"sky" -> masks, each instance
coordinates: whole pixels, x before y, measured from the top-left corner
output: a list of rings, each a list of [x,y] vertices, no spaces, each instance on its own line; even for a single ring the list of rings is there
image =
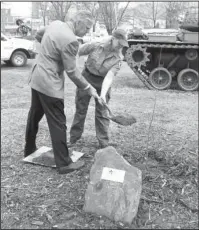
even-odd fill
[[[7,2],[3,4],[5,4],[9,7],[11,7],[11,15],[14,16],[27,17],[31,17],[31,2],[27,2],[29,1],[25,2]],[[134,7],[138,5],[139,4],[141,3],[139,2],[133,2],[129,3]],[[121,2],[120,5],[121,7],[125,7],[127,3],[128,2]]]

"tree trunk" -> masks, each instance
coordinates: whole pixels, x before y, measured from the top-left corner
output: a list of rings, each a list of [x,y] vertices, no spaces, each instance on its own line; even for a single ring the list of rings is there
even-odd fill
[[[153,28],[157,27],[156,26],[156,20],[153,20]]]
[[[44,27],[46,24],[46,16],[44,14],[43,19]]]
[[[107,28],[108,35],[112,35],[112,29],[111,28]]]
[[[96,21],[93,25],[93,32],[97,31],[96,30]]]

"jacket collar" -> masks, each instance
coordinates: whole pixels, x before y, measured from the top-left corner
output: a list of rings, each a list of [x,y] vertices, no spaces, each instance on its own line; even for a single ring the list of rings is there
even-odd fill
[[[66,23],[73,32],[75,35],[75,29],[73,23],[71,21],[67,21]]]

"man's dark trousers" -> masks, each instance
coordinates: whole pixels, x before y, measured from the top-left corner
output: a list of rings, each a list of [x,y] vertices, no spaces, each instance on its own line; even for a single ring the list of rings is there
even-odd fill
[[[25,141],[26,141],[25,150],[25,157],[31,154],[34,149],[35,149],[36,145],[36,137],[38,130],[38,125],[44,114],[46,115],[48,125],[51,137],[52,144],[54,155],[56,166],[59,167],[67,166],[71,161],[68,150],[66,136],[66,117],[64,113],[64,100],[62,99],[50,97],[39,92],[31,88],[32,97],[31,102],[31,107],[28,116]]]

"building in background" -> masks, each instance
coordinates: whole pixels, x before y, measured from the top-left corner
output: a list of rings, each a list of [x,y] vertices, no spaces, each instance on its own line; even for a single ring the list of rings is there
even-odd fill
[[[40,18],[39,7],[39,2],[32,2],[32,18],[35,19],[39,19]]]
[[[1,32],[9,36],[17,36],[17,30],[18,26],[16,24],[16,20],[18,19],[22,19],[26,25],[32,29],[32,30],[31,34],[34,35],[37,30],[42,27],[42,18],[40,17],[39,10],[39,6],[38,2],[32,2],[31,9],[31,16],[25,16],[25,17],[21,15],[16,15],[16,10],[14,14],[13,12],[12,14],[13,8],[12,4],[7,3],[9,4],[2,3],[1,6]]]
[[[11,9],[8,5],[2,4],[1,7],[1,32],[2,32],[9,35],[10,34],[16,34],[16,29],[19,27],[16,24],[16,19],[19,17],[15,16],[12,16],[11,13]]]
[[[10,17],[10,9],[5,8],[1,8],[1,31],[4,32],[5,32],[5,26],[8,22]]]

